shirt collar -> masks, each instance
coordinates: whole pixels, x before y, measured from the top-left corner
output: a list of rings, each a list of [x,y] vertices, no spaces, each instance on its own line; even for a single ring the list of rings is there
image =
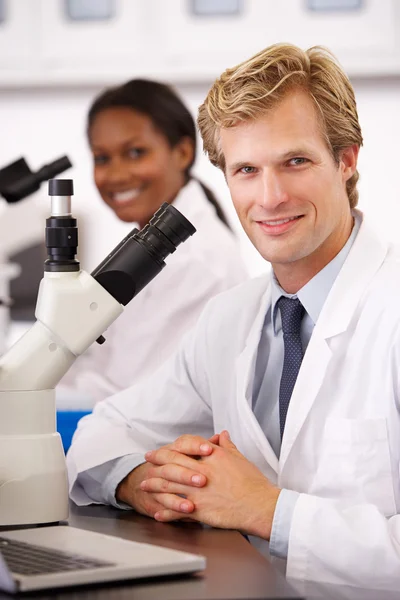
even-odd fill
[[[320,313],[334,282],[340,271],[346,259],[357,236],[362,220],[362,214],[353,212],[354,225],[350,236],[340,252],[319,272],[304,286],[295,294],[289,294],[281,288],[273,272],[271,272],[271,311],[274,335],[277,334],[280,328],[277,322],[277,301],[282,295],[289,298],[298,298],[301,302],[314,325],[317,321]]]

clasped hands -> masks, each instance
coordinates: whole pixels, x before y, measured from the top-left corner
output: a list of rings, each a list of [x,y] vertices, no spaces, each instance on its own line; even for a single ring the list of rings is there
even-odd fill
[[[199,436],[187,435],[181,436],[171,444],[145,454],[146,462],[133,470],[118,486],[116,496],[119,501],[129,504],[139,512],[163,522],[186,519],[195,520],[215,527],[240,530],[244,533],[269,539],[272,525],[273,517],[280,489],[270,483],[257,467],[241,454],[231,440],[228,431],[223,431],[208,440]]]

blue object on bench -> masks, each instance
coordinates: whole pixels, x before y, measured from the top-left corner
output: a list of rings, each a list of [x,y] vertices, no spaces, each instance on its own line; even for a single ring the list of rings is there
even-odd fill
[[[57,411],[56,415],[57,417],[57,430],[60,434],[65,452],[69,449],[71,443],[72,437],[76,429],[78,421],[85,415],[90,414],[91,411],[71,411],[64,410],[60,411]]]

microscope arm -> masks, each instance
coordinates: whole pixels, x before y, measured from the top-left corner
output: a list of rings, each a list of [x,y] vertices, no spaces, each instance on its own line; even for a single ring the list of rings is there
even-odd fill
[[[45,273],[39,288],[36,311],[37,321],[14,345],[0,360],[0,390],[17,390],[22,391],[47,390],[55,387],[71,366],[76,358],[92,345],[123,311],[123,306],[92,277],[84,271],[68,273]]]

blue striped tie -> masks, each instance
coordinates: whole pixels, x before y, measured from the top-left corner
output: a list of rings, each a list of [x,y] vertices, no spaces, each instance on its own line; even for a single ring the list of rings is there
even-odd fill
[[[304,314],[304,308],[298,298],[289,298],[281,296],[278,301],[278,306],[280,310],[281,314],[284,345],[284,360],[280,384],[279,398],[280,431],[282,440],[289,405],[292,393],[303,358],[303,352],[300,334],[301,321]]]

